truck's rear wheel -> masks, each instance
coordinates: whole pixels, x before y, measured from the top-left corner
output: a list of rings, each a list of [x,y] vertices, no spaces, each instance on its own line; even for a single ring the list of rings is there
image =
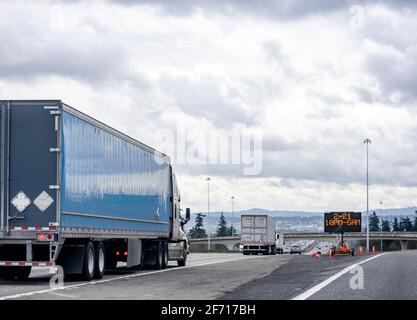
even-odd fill
[[[162,269],[166,269],[168,265],[168,244],[169,243],[165,242],[163,244],[163,254]]]
[[[85,245],[85,248],[83,265],[81,277],[83,280],[90,281],[92,280],[94,276],[95,266],[95,256],[94,247],[93,245],[90,241],[89,243]]]
[[[94,278],[97,279],[102,279],[104,275],[105,269],[105,250],[104,246],[102,242],[98,242],[95,246],[95,261]]]
[[[0,269],[0,276],[1,276],[3,280],[19,280],[19,281],[28,279],[31,271],[31,267],[6,267],[1,271]]]
[[[154,269],[158,270],[162,269],[163,265],[163,247],[161,242],[157,242],[156,246],[156,250],[155,255],[156,255],[156,259],[154,267]]]
[[[180,267],[184,267],[186,264],[187,257],[187,253],[185,251],[183,255],[183,260],[179,260],[177,261],[177,265]]]

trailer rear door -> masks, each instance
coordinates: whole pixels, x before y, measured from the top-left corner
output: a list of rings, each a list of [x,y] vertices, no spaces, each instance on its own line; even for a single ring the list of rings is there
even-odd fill
[[[22,102],[12,101],[10,102],[2,102],[2,123],[1,138],[3,142],[1,150],[2,164],[2,200],[2,211],[5,230],[22,230],[35,228],[55,226],[57,221],[58,172],[59,148],[59,113],[58,108],[59,102]]]

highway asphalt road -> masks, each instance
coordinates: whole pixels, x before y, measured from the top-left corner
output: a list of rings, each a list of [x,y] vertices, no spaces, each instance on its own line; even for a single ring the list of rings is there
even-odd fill
[[[51,276],[48,270],[34,270],[29,280],[25,282],[11,281],[0,281],[0,299],[98,299],[214,299],[229,291],[233,290],[245,282],[265,277],[281,265],[289,261],[291,257],[286,255],[268,256],[245,256],[241,254],[227,253],[199,254],[189,254],[186,267],[177,267],[175,262],[170,262],[168,269],[160,271],[150,270],[131,271],[122,267],[112,274],[106,276],[101,280],[89,282],[65,282],[65,289],[55,290],[50,288],[49,283]]]
[[[332,259],[323,257],[317,258],[302,256],[292,260],[273,272],[268,276],[257,281],[251,281],[230,293],[223,295],[221,299],[265,299],[326,300],[374,300],[417,299],[417,250],[413,251],[400,251],[380,254],[373,256],[356,257],[346,256],[337,256]],[[359,281],[360,274],[363,274],[363,282]]]
[[[358,288],[359,282],[357,281],[359,273],[356,269],[353,273],[348,272],[343,275],[316,293],[310,296],[309,299],[332,300],[364,300],[368,299],[377,300],[413,300],[417,299],[417,250],[399,251],[386,254],[360,265],[363,270],[363,289]],[[357,289],[352,289],[350,285],[353,281],[353,287]],[[355,280],[351,280],[353,276]]]
[[[52,290],[49,285],[51,274],[44,270],[34,270],[28,282],[0,281],[0,299],[153,299],[182,299],[186,300],[201,299],[320,299],[328,300],[353,299],[417,299],[417,251],[402,251],[372,256],[337,256],[331,259],[325,256],[318,258],[304,255],[244,256],[240,254],[190,254],[186,267],[176,267],[176,263],[171,263],[169,268],[161,271],[149,270],[131,271],[122,267],[102,280],[90,282],[66,282],[64,289]],[[350,270],[359,264],[363,269],[363,289],[352,289],[350,285],[352,277],[359,274],[351,274]]]

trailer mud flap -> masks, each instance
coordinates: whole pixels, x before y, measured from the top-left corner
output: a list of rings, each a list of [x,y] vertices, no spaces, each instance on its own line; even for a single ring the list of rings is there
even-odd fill
[[[61,250],[57,260],[55,263],[63,268],[65,274],[81,274],[83,265],[82,261],[84,260],[85,249],[85,245],[65,245]]]
[[[127,263],[127,267],[131,267],[140,265],[142,261],[141,262],[142,252],[142,240],[140,239],[128,239],[128,252]]]

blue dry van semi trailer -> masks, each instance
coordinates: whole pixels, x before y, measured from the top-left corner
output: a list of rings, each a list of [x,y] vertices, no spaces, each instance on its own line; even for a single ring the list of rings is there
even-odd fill
[[[59,101],[0,101],[0,174],[1,178],[0,221],[0,277],[4,279],[27,279],[33,266],[62,266],[65,274],[88,280],[103,277],[105,270],[115,269],[119,261],[127,262],[127,267],[149,265],[157,269],[166,268],[169,260],[176,260],[179,266],[185,266],[189,245],[182,226],[189,220],[190,210],[186,210],[185,219],[180,214],[180,196],[175,176],[172,171],[169,157]]]

